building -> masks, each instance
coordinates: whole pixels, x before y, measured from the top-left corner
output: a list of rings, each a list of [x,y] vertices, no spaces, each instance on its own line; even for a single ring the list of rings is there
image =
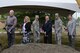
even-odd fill
[[[26,0],[28,1],[24,0],[23,1],[21,0],[11,0],[13,1],[9,0],[1,0],[0,3],[0,14],[2,14],[6,13],[10,10],[12,9],[16,11],[23,11],[21,12],[29,11],[33,12],[36,11],[49,12],[53,14],[57,12],[58,14],[59,12],[61,16],[66,16],[70,13],[72,13],[72,14],[76,12],[80,12],[80,10],[75,0],[72,1],[74,2],[68,2],[71,0],[64,1],[66,0],[62,1],[64,0],[61,0],[61,2],[58,2],[59,0],[54,1],[56,0],[51,0],[47,1],[49,0],[43,0],[45,1],[41,0],[37,1],[33,0]]]

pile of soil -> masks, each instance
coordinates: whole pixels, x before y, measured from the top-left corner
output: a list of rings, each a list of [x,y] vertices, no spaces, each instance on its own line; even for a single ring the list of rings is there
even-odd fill
[[[77,51],[74,49],[68,46],[63,45],[59,46],[60,45],[47,44],[37,43],[39,44],[34,43],[30,43],[28,44],[24,44],[14,45],[11,47],[2,51],[1,53],[80,53],[79,51]]]

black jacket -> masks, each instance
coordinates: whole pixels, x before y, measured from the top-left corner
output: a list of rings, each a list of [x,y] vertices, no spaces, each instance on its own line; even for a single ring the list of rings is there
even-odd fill
[[[48,22],[43,24],[42,28],[47,34],[52,32],[52,22],[49,20]]]
[[[27,24],[26,22],[25,28],[26,30],[24,31],[30,32],[31,30],[31,23],[29,21]]]

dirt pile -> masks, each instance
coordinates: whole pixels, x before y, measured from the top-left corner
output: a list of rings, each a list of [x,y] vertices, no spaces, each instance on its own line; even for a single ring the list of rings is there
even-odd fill
[[[49,44],[43,44],[39,43],[39,44],[30,43],[28,44],[24,45],[26,44],[14,45],[13,46],[1,52],[4,53],[80,53],[80,52],[79,52],[72,48],[68,46],[62,45],[61,46]]]

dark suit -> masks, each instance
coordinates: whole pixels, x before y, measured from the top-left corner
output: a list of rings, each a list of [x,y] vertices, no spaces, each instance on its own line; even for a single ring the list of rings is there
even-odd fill
[[[46,33],[44,37],[44,42],[46,43],[50,43],[51,45],[52,41],[52,24],[50,20],[48,21],[46,22],[48,23],[44,23],[42,29],[45,31],[43,32],[47,32]]]

